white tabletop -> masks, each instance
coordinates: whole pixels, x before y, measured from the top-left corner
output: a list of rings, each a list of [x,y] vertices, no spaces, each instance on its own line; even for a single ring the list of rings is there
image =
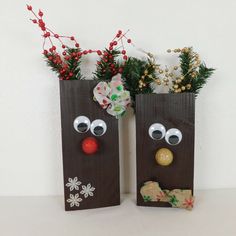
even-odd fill
[[[219,190],[197,191],[195,192],[196,199],[195,208],[191,211],[181,209],[167,208],[137,207],[135,203],[135,195],[124,195],[120,206],[105,208],[68,212],[64,211],[63,196],[55,197],[0,197],[0,235],[5,236],[93,236],[120,236],[124,235],[131,236],[169,236],[196,236],[236,236],[236,189],[230,189],[226,190]]]

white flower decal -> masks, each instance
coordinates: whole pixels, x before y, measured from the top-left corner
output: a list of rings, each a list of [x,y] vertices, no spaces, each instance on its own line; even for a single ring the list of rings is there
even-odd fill
[[[79,185],[81,185],[81,183],[82,182],[78,181],[78,177],[73,178],[75,179],[69,178],[68,179],[68,183],[65,185],[70,188],[70,191],[73,191],[75,188],[75,190],[79,190]]]
[[[92,187],[90,183],[86,186],[87,185],[84,185],[82,186],[82,190],[79,192],[84,195],[84,198],[87,198],[89,196],[94,196],[93,192],[95,189],[96,188]]]
[[[70,192],[74,190],[75,194],[69,194],[69,198],[66,200],[68,204],[69,202],[70,207],[75,207],[73,206],[79,207],[81,202],[86,198],[90,196],[94,196],[93,190],[94,192],[95,188],[94,186],[93,188],[89,182],[87,185],[82,185],[82,189],[79,193],[80,188],[79,186],[83,183],[77,179],[79,178],[77,177],[73,177],[75,178],[68,178],[68,182],[64,185],[69,188]]]
[[[70,194],[70,198],[68,200],[67,198],[67,202],[70,204],[70,207],[74,207],[75,206],[79,207],[80,205],[81,200],[82,202],[82,198],[80,198],[78,193],[74,195],[72,194]]]

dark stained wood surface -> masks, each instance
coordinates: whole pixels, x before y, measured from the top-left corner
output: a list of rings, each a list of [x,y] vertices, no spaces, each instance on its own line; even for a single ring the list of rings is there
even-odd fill
[[[60,81],[61,111],[62,138],[63,154],[64,186],[65,202],[65,209],[68,210],[86,209],[111,206],[120,204],[119,171],[119,152],[118,129],[118,123],[117,119],[111,116],[97,104],[99,103],[93,101],[93,89],[96,85],[96,81]],[[79,133],[74,130],[73,125],[74,119],[81,115],[87,116],[91,122],[96,119],[101,119],[105,121],[107,125],[107,132],[102,136],[97,138],[100,144],[100,148],[97,154],[90,155],[85,155],[81,149],[81,143],[83,139],[90,136],[94,137],[90,131],[84,134]],[[68,178],[73,178],[78,177],[79,181],[86,185],[89,183],[96,188],[93,197],[83,198],[79,192],[81,191],[81,184],[79,187],[79,191],[74,190],[70,192],[69,188],[65,186],[68,181]],[[79,207],[70,207],[69,203],[65,200],[69,199],[70,194],[75,194],[78,193],[83,199]]]
[[[140,193],[140,188],[143,186],[144,182],[151,180],[159,182],[161,188],[171,190],[176,188],[183,189],[189,189],[193,190],[194,166],[194,121],[195,113],[194,109],[195,105],[195,101],[194,94],[190,93],[183,93],[181,94],[160,94],[138,95],[136,97],[136,134],[137,168],[137,205],[148,206],[170,206],[170,203],[150,202],[144,203],[143,199]],[[176,128],[180,130],[183,136],[182,141],[176,146],[169,145],[164,138],[161,140],[155,140],[151,139],[148,133],[148,128],[154,123],[160,123],[164,125],[167,130],[171,128]],[[155,152],[161,148],[168,148],[174,153],[174,159],[171,165],[164,167],[156,164],[155,157]]]

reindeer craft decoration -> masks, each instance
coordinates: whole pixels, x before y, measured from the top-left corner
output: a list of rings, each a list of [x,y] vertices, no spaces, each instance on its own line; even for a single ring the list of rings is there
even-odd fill
[[[121,30],[118,30],[114,38],[109,44],[108,49],[102,50],[81,50],[78,40],[73,36],[66,36],[56,33],[49,28],[43,19],[44,14],[40,9],[37,15],[33,10],[32,6],[27,5],[27,9],[32,13],[34,17],[31,21],[39,27],[42,32],[43,42],[43,54],[46,59],[47,63],[57,74],[59,78],[60,86],[61,120],[63,163],[65,209],[70,210],[85,209],[112,206],[120,204],[119,167],[119,151],[118,128],[118,122],[115,117],[123,114],[130,102],[129,92],[124,91],[119,73],[123,70],[123,64],[117,62],[116,57],[121,56],[124,61],[128,59],[124,46],[124,39],[129,45],[131,42]],[[85,80],[80,69],[80,65],[82,57],[92,53],[96,53],[100,59],[97,61],[96,80]],[[99,78],[107,82],[114,76],[112,83],[99,82]],[[68,41],[75,45],[72,47],[67,46]],[[122,51],[118,51],[117,48],[122,48]]]
[[[98,104],[93,101],[92,96],[93,89],[96,84],[96,81],[60,81],[61,103],[62,140],[63,152],[64,185],[65,201],[65,209],[70,210],[94,208],[111,206],[120,204],[119,171],[119,151],[118,128],[118,121],[100,108]]]
[[[180,207],[191,209],[193,204],[193,195],[194,159],[194,94],[190,93],[184,93],[182,94],[164,94],[138,95],[136,98],[136,135],[137,157],[137,204],[141,206]]]
[[[156,57],[152,54],[140,49],[145,55],[145,59],[127,56],[127,52],[124,47],[125,43],[134,45],[131,39],[122,30],[118,30],[115,36],[104,50],[82,50],[78,40],[73,36],[67,36],[56,33],[49,28],[43,19],[44,14],[40,9],[36,15],[31,6],[27,5],[27,9],[33,14],[32,22],[41,29],[43,41],[43,55],[48,65],[57,75],[60,81],[61,126],[62,138],[64,180],[65,210],[85,209],[112,206],[120,204],[119,170],[119,153],[118,122],[116,118],[122,117],[129,105],[135,108],[136,124],[137,180],[137,206],[174,207],[192,209],[194,200],[193,193],[194,159],[194,114],[195,98],[199,91],[213,73],[214,69],[206,67],[205,63],[201,61],[199,55],[190,47],[179,48],[166,51],[177,53],[178,64],[171,66],[163,66],[156,62]],[[80,66],[83,57],[92,53],[97,54],[98,58],[95,71],[92,80],[86,80],[81,71]],[[159,93],[160,86],[165,87],[166,94]],[[68,40],[73,46],[67,45]]]

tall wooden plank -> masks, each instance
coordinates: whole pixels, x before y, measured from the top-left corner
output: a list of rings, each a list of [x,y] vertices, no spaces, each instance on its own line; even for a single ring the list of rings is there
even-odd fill
[[[136,134],[137,168],[137,205],[148,206],[163,206],[167,207],[171,204],[163,202],[144,202],[144,201],[140,193],[140,189],[146,181],[150,180],[159,182],[161,188],[170,190],[175,189],[191,189],[193,192],[194,164],[194,123],[195,111],[194,113],[195,101],[194,94],[190,93],[183,93],[181,94],[160,94],[138,95],[136,97]],[[154,123],[160,123],[164,125],[166,129],[175,128],[179,129],[182,133],[183,137],[181,142],[177,145],[169,145],[164,138],[160,140],[153,140],[148,133],[149,127]],[[162,166],[157,164],[155,158],[155,152],[161,148],[167,148],[172,151],[174,158],[173,163],[168,166]]]
[[[119,171],[119,153],[118,130],[118,121],[104,110],[97,103],[93,101],[93,89],[96,85],[96,81],[60,81],[61,111],[62,142],[63,150],[64,189],[65,199],[65,209],[68,210],[86,209],[111,206],[120,204]],[[73,124],[75,118],[82,115],[88,117],[91,122],[96,119],[102,119],[107,124],[107,130],[104,135],[96,138],[100,144],[98,153],[87,155],[81,150],[81,143],[84,138],[91,136],[95,137],[90,130],[85,133],[79,133],[74,129]],[[92,191],[92,196],[81,193],[81,192],[89,184],[96,189]],[[74,181],[77,176],[77,189],[71,187],[70,181]],[[73,199],[78,199],[75,201],[79,202],[79,206],[73,205]],[[82,201],[78,200],[80,197]]]

